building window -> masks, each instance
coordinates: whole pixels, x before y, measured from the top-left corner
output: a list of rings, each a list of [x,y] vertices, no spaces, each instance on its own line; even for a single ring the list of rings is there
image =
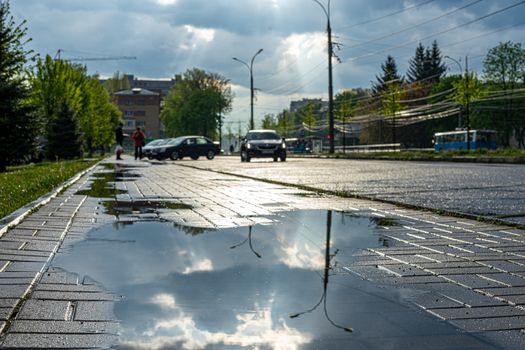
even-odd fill
[[[132,111],[124,111],[124,117],[130,117],[134,115],[134,112]]]
[[[146,114],[146,112],[144,111],[135,111],[134,114],[134,116],[145,116]]]
[[[123,128],[126,129],[134,129],[135,127],[135,120],[125,119],[123,124],[124,124]]]
[[[145,127],[146,123],[145,121],[135,121],[135,126],[138,127],[143,127],[141,128]]]

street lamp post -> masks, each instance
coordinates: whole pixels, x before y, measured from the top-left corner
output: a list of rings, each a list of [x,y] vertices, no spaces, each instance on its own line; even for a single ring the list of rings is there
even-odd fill
[[[334,121],[333,98],[333,90],[332,67],[333,48],[332,41],[332,36],[330,20],[330,0],[328,0],[327,7],[317,0],[312,0],[315,2],[322,8],[327,18],[327,24],[328,46],[328,78],[329,110],[329,144],[330,146],[329,153],[332,154],[334,153]]]
[[[251,112],[250,119],[250,129],[254,129],[254,108],[253,104],[254,98],[253,74],[253,65],[255,57],[263,51],[261,47],[254,55],[251,60],[250,64],[249,66],[246,62],[235,57],[232,57],[232,59],[239,62],[243,64],[248,68],[250,75],[250,87],[251,97],[250,108]]]
[[[468,55],[465,58],[466,69],[465,67],[465,80],[466,88],[465,95],[466,99],[465,112],[466,121],[465,122],[467,130],[467,150],[470,151],[470,104],[469,87],[469,83],[468,60]],[[462,74],[463,74],[463,70],[462,66],[459,61],[449,56],[444,56],[456,63],[459,67]],[[461,120],[462,113],[460,109],[460,122]]]

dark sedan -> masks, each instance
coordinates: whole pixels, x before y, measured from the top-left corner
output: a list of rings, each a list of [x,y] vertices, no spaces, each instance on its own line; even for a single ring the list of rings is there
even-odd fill
[[[202,136],[185,136],[171,139],[166,143],[152,149],[152,157],[156,159],[161,160],[169,158],[173,160],[183,159],[185,157],[189,157],[194,160],[197,160],[200,156],[204,156],[210,160],[214,158],[216,154],[220,153],[219,145],[215,144],[212,140]]]

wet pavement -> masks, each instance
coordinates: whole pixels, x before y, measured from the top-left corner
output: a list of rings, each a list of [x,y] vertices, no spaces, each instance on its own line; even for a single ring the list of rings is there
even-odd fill
[[[189,161],[181,163],[191,166],[234,174],[277,181],[285,183],[296,184],[327,190],[414,205],[427,208],[440,209],[500,219],[504,221],[525,225],[525,164],[490,164],[468,163],[393,161],[305,158],[289,158],[285,163],[268,161],[264,159],[255,159],[250,163],[240,163],[239,157],[220,157],[218,161],[193,163]]]
[[[194,168],[220,166],[231,159],[210,161],[164,162],[121,162],[119,166],[99,166],[0,237],[0,349],[41,348],[188,349],[423,349],[522,349],[525,343],[525,233],[519,229],[442,216],[383,203],[324,195],[288,186],[268,183]],[[256,171],[255,162],[240,170]],[[258,165],[263,169],[276,166],[271,163]]]

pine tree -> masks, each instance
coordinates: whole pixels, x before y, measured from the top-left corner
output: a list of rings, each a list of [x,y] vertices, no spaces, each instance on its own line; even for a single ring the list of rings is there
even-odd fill
[[[79,129],[79,124],[75,117],[74,113],[69,105],[67,101],[63,100],[58,116],[51,122],[50,129],[48,133],[48,139],[47,148],[48,158],[52,159],[56,158],[63,159],[70,159],[78,157],[82,155],[82,146],[81,135]]]
[[[420,80],[425,77],[425,71],[426,67],[425,66],[426,59],[425,48],[420,42],[416,49],[414,57],[409,60],[409,67],[406,74],[408,83],[412,83]]]
[[[385,63],[381,65],[382,72],[382,76],[376,76],[377,83],[373,84],[372,89],[375,95],[379,95],[384,92],[388,90],[388,84],[396,81],[399,85],[403,83],[403,78],[398,74],[397,67],[395,60],[392,56],[389,55],[386,60]]]
[[[421,43],[417,46],[414,57],[409,60],[409,67],[407,71],[407,79],[409,83],[420,82],[422,81],[432,83],[437,83],[446,71],[446,67],[442,60],[442,55],[436,40],[434,41],[431,47],[425,48]]]
[[[23,46],[29,41],[24,39],[27,30],[24,26],[25,22],[17,26],[10,14],[9,2],[0,0],[0,121],[0,172],[5,171],[7,165],[18,162],[28,157],[35,152],[38,132],[40,126],[33,108],[28,104],[29,90],[24,77],[23,69],[28,57],[33,52],[24,50]]]
[[[438,44],[436,40],[434,40],[430,49],[427,49],[428,63],[428,73],[427,78],[432,82],[438,82],[445,73],[447,69],[446,65],[443,62],[443,57],[439,48]]]

